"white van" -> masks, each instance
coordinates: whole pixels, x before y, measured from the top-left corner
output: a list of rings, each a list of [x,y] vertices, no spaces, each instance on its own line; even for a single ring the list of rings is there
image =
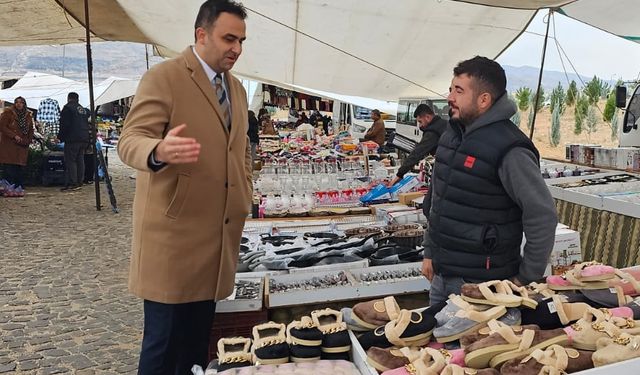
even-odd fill
[[[446,98],[410,97],[412,98],[400,98],[398,102],[398,108],[396,120],[396,132],[401,135],[411,139],[418,143],[422,137],[422,131],[418,128],[416,120],[414,116],[414,112],[418,105],[424,103],[430,106],[433,110],[435,114],[446,120],[449,120],[449,106]]]
[[[334,101],[333,112],[333,122],[335,126],[343,126],[348,129],[351,135],[354,139],[361,139],[373,124],[373,120],[371,118],[371,112],[373,109],[363,107],[339,101]],[[396,116],[393,114],[386,113],[381,110],[381,118],[384,120],[387,136],[396,130]]]

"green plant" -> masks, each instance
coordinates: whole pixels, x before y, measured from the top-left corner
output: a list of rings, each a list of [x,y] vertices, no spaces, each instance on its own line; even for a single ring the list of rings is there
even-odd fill
[[[616,109],[615,100],[616,102],[616,95],[615,90],[611,90],[607,98],[603,114],[603,120],[608,123],[611,123],[612,121],[613,116]]]
[[[586,83],[585,88],[584,86],[583,92],[589,99],[589,104],[593,105],[597,104],[598,100],[608,94],[609,90],[609,84],[600,79],[596,76],[594,76],[593,79]]]
[[[539,89],[537,96],[539,97],[536,108],[536,112],[541,112],[539,111],[543,108],[545,99],[545,95],[544,88],[541,86]],[[531,97],[531,101],[530,103],[532,108],[535,104],[535,95],[532,95]]]
[[[597,112],[595,106],[589,106],[588,108],[587,115],[585,120],[588,139],[590,141],[591,134],[597,132],[598,118]]]
[[[565,102],[566,106],[572,106],[575,104],[578,94],[577,86],[576,82],[572,80],[567,90],[565,98]]]
[[[517,89],[515,93],[516,103],[518,107],[519,110],[524,112],[528,110],[529,108],[530,103],[532,94],[532,90],[530,88],[526,87],[522,87],[518,89]]]
[[[618,139],[618,121],[619,111],[616,107],[612,116],[610,124],[611,130],[611,139],[612,141]]]
[[[552,112],[552,119],[550,135],[550,145],[555,148],[559,144],[561,135],[560,130],[561,121],[560,120],[560,115],[562,103],[559,98],[557,99]]]
[[[576,104],[574,109],[575,119],[574,134],[580,135],[583,129],[584,122],[586,118],[588,112],[589,104],[589,99],[584,95],[579,94],[576,100]]]
[[[552,115],[557,106],[559,109],[559,114],[563,114],[565,110],[565,101],[566,95],[565,91],[560,82],[558,84],[552,91],[549,98],[550,100],[550,110]]]

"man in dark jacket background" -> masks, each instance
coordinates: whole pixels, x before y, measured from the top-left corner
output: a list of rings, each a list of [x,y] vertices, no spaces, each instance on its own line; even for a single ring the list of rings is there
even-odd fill
[[[425,235],[423,273],[431,282],[430,301],[432,305],[446,300],[450,293],[459,294],[462,283],[509,279],[522,286],[542,277],[554,244],[557,215],[554,202],[540,172],[538,152],[534,145],[510,120],[517,109],[506,93],[506,78],[503,68],[495,61],[479,56],[460,63],[455,68],[448,98],[450,109],[450,125],[440,138],[430,188],[423,207],[429,222],[429,229]],[[521,255],[522,232],[526,235],[526,242]]]
[[[254,112],[250,110],[248,112],[248,121],[249,123],[247,135],[248,135],[251,147],[251,152],[252,160],[254,163],[257,159],[257,147],[259,143],[259,122]]]
[[[419,128],[423,133],[422,138],[411,153],[406,157],[393,180],[390,182],[389,186],[392,186],[401,180],[407,172],[408,172],[423,159],[428,155],[435,155],[438,143],[440,137],[447,127],[447,121],[436,115],[433,110],[429,105],[422,103],[415,109],[414,114]]]
[[[58,139],[64,143],[65,182],[65,186],[60,190],[76,190],[81,187],[84,177],[84,153],[89,143],[90,138],[89,129],[89,111],[79,104],[79,95],[73,91],[68,94],[68,102],[61,111],[60,120],[60,129],[58,135]]]

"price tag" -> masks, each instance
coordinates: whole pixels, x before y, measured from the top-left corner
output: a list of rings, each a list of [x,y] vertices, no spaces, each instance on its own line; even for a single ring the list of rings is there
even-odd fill
[[[615,288],[609,288],[610,292],[610,293],[615,294],[617,294],[617,289]]]
[[[554,302],[552,301],[547,303],[550,314],[551,312],[552,314],[557,312],[557,310]]]

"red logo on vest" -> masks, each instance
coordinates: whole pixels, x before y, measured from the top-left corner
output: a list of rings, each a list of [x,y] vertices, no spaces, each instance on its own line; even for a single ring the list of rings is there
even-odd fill
[[[469,168],[469,169],[473,168],[474,164],[476,160],[476,158],[472,156],[467,156],[465,160],[464,167]]]

